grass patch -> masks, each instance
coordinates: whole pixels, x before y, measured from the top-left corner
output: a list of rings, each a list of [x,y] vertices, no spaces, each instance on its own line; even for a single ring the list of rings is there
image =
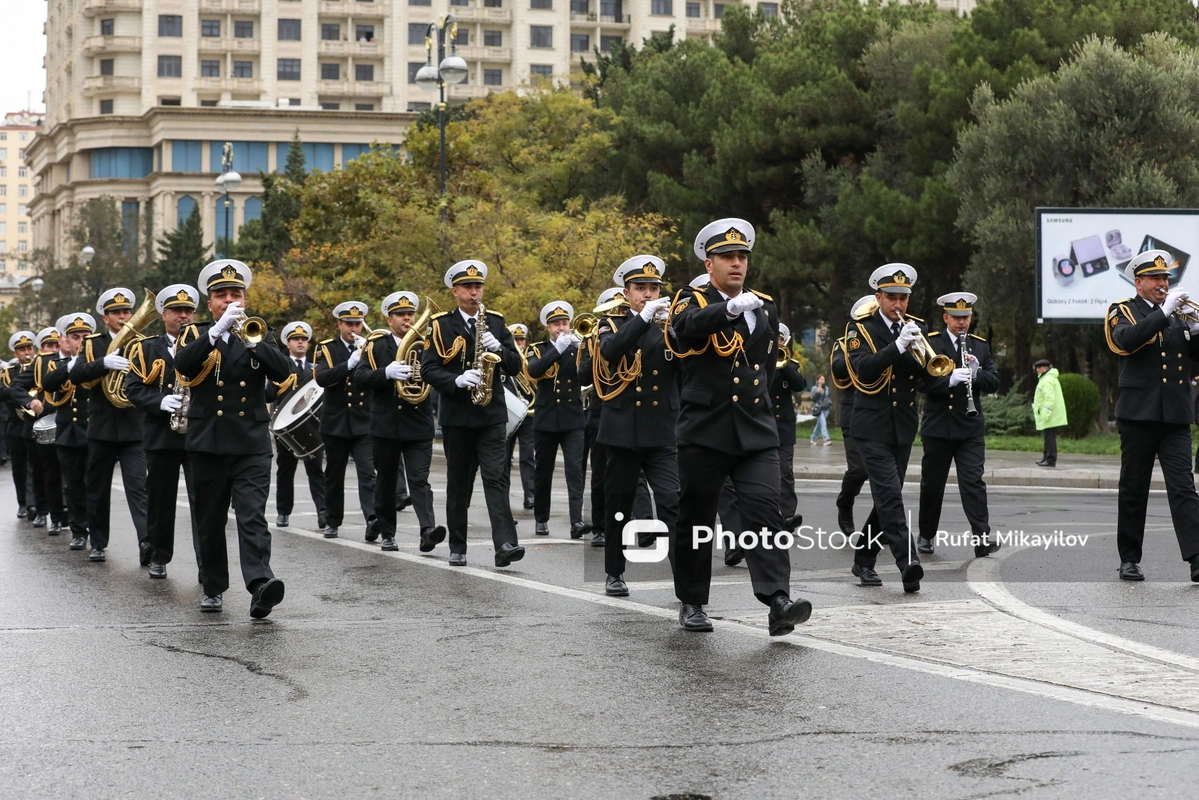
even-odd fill
[[[1058,435],[1057,444],[1059,453],[1070,454],[1118,456],[1121,451],[1120,438],[1117,433],[1096,433],[1082,439],[1071,439]],[[986,446],[988,450],[1042,453],[1044,444],[1042,436],[986,436]]]

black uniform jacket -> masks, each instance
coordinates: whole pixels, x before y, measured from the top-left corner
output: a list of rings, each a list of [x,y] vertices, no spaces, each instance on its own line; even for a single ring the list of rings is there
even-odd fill
[[[386,367],[395,361],[399,343],[389,330],[371,336],[354,375],[355,385],[363,387],[370,393],[370,432],[371,436],[402,441],[429,441],[433,439],[435,426],[430,392],[421,403],[413,404],[399,396],[395,380],[386,377]],[[425,346],[423,340],[417,340],[412,349],[420,354]]]
[[[963,382],[950,389],[948,376],[926,379],[926,395],[921,431],[921,435],[959,440],[978,438],[985,436],[985,423],[981,401],[982,393],[995,393],[999,386],[999,375],[986,340],[969,333],[965,338],[967,351],[978,359],[979,368],[970,388],[977,415],[967,416],[967,385]],[[928,340],[937,353],[948,356],[961,367],[962,361],[953,343],[953,336],[939,331],[929,334]]]
[[[432,331],[429,345],[421,357],[422,376],[439,394],[439,419],[441,426],[470,427],[477,428],[505,424],[507,417],[506,404],[503,394],[503,374],[516,375],[523,369],[524,363],[504,322],[503,316],[490,310],[486,312],[487,329],[500,342],[501,348],[496,354],[501,360],[492,373],[491,399],[487,405],[481,406],[473,404],[471,389],[457,387],[455,380],[472,367],[475,359],[476,341],[459,309],[431,316]]]
[[[548,338],[530,346],[526,352],[527,376],[535,384],[537,412],[533,419],[534,430],[550,432],[561,432],[584,429],[585,420],[581,397],[581,386],[591,382],[581,370],[579,346],[572,344],[561,355]]]
[[[174,392],[176,381],[174,361],[169,338],[165,335],[146,338],[134,344],[128,349],[131,365],[126,384],[126,395],[144,415],[143,425],[145,450],[185,450],[185,436],[170,429],[170,413],[162,410],[160,405],[163,397]]]
[[[830,373],[832,382],[836,389],[839,405],[838,425],[842,428],[843,434],[848,435],[852,419],[854,403],[856,392],[849,374],[846,355],[845,338],[840,338],[834,344],[830,353]]]
[[[856,391],[853,409],[853,437],[900,446],[911,445],[918,429],[917,391],[924,388],[926,372],[908,351],[900,351],[888,325],[877,311],[863,320],[850,321],[846,329],[845,341],[848,357],[847,366]],[[908,316],[900,326],[908,321],[923,322]]]
[[[797,416],[792,396],[805,390],[807,386],[806,380],[799,371],[797,364],[790,360],[782,369],[776,371],[771,387],[771,402],[781,445],[795,445]]]
[[[104,376],[110,372],[104,365],[103,361],[113,337],[108,330],[86,336],[82,345],[82,353],[71,370],[70,379],[73,383],[94,390],[89,392],[89,413],[88,436],[92,440],[118,442],[141,442],[143,438],[143,414],[136,408],[118,408],[109,401],[101,386]]]
[[[602,403],[598,441],[604,444],[631,449],[667,447],[676,445],[675,431],[680,410],[679,385],[681,374],[677,367],[682,362],[667,351],[664,333],[660,325],[645,322],[639,314],[630,311],[622,317],[604,317],[598,328],[600,358],[607,367],[609,377],[617,377],[619,373],[631,371],[636,357],[640,353],[640,367],[634,379],[615,397]],[[596,385],[606,394],[617,389],[619,385],[600,380]]]
[[[1193,421],[1189,384],[1193,369],[1192,360],[1199,357],[1199,336],[1191,336],[1185,322],[1173,316],[1167,317],[1160,309],[1137,296],[1109,306],[1105,320],[1105,330],[1109,348],[1120,357],[1118,367],[1118,392],[1115,408],[1116,418],[1134,421],[1154,421],[1172,424],[1189,424]]]
[[[321,412],[321,434],[348,438],[369,435],[371,426],[368,392],[357,384],[347,362],[355,347],[352,343],[348,345],[339,337],[320,341],[316,351],[315,358],[317,383],[325,389],[324,400]]]
[[[48,363],[40,379],[44,394],[44,402],[56,408],[56,444],[64,447],[87,448],[88,411],[90,390],[76,385],[71,381],[68,366],[69,359],[64,358],[54,363],[53,370]]]

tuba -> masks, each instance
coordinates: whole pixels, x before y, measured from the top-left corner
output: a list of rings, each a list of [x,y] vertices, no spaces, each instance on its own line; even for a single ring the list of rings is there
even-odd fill
[[[141,332],[156,317],[155,294],[148,289],[144,289],[145,297],[133,315],[124,324],[112,339],[105,354],[116,353],[141,338]],[[125,409],[134,406],[125,393],[127,373],[110,371],[105,373],[102,382],[102,389],[105,396],[114,407]]]
[[[482,382],[471,390],[472,403],[477,406],[486,406],[492,401],[492,387],[495,368],[501,361],[500,356],[485,349],[482,343],[483,335],[488,332],[484,305],[481,301],[478,305],[478,319],[475,332],[475,351],[472,368],[480,371],[482,375]]]
[[[422,380],[419,354],[415,344],[423,341],[423,334],[433,309],[436,307],[428,297],[425,297],[425,309],[414,321],[410,328],[401,339],[395,357],[395,362],[408,364],[412,371],[408,380],[394,380],[397,395],[405,401],[414,405],[424,402],[430,392],[431,386]]]

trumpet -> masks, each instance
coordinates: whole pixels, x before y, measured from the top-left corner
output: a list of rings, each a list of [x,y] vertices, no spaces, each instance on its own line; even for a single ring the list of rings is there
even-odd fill
[[[260,317],[239,317],[230,331],[245,344],[259,344],[267,338],[268,327],[266,321]]]
[[[595,314],[588,312],[582,312],[575,317],[571,322],[570,328],[572,333],[581,339],[586,339],[595,335],[598,329],[599,321]]]
[[[925,336],[921,334],[919,338],[913,341],[908,347],[908,351],[915,359],[919,365],[934,377],[943,377],[952,372],[956,365],[952,358],[935,352]]]
[[[776,370],[780,370],[792,360],[792,355],[789,347],[787,347],[786,342],[783,336],[779,336],[778,341],[778,354],[776,362]]]
[[[1199,303],[1188,298],[1181,301],[1172,314],[1184,322],[1193,323],[1199,323]]]

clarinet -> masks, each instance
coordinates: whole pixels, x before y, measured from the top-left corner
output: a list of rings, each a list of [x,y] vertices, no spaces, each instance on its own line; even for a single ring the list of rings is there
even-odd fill
[[[973,395],[972,386],[972,371],[966,382],[966,393],[967,403],[966,416],[972,417],[978,414]],[[968,344],[968,334],[963,334],[960,338],[960,348],[962,359],[962,366],[967,368]]]

